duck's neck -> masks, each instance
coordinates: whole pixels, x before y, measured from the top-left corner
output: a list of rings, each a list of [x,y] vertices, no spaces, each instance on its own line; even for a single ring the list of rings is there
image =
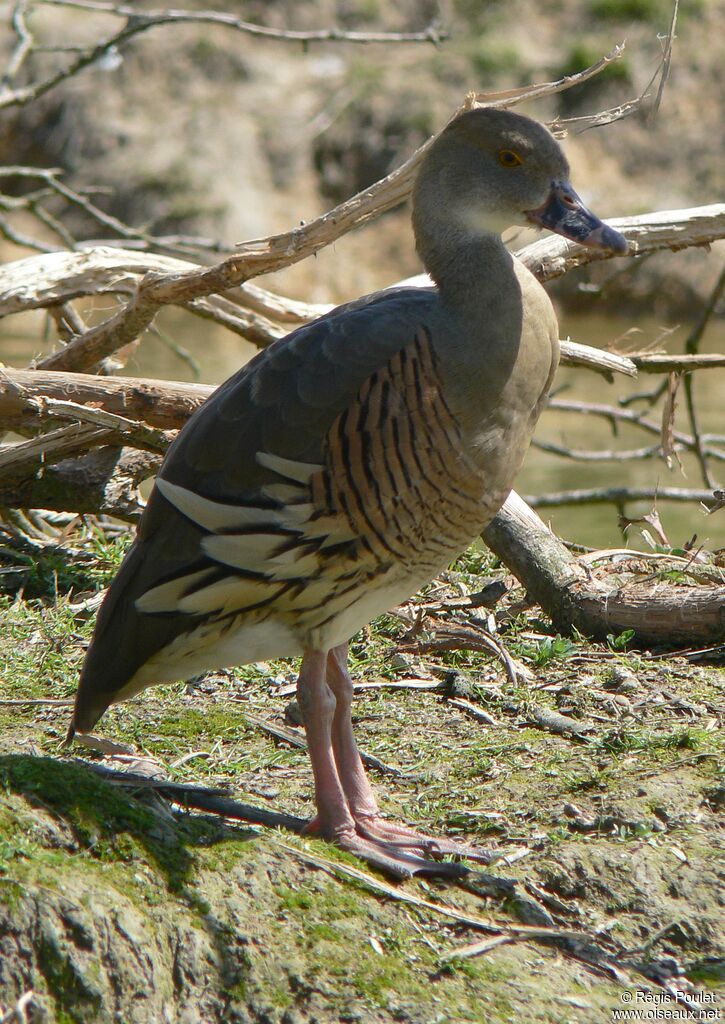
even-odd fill
[[[467,232],[438,220],[437,223],[416,224],[416,241],[419,254],[430,275],[435,282],[446,305],[463,310],[485,309],[490,312],[510,295],[510,290],[518,288],[512,256],[504,246],[499,234],[491,232]]]

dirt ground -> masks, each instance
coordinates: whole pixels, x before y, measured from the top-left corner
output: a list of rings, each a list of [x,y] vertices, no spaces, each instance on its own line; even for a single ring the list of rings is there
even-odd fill
[[[359,691],[353,712],[361,748],[381,763],[372,773],[385,814],[429,831],[464,838],[493,851],[492,863],[457,883],[418,879],[396,884],[322,841],[187,809],[181,790],[171,802],[139,784],[120,786],[94,775],[93,765],[138,771],[185,785],[214,787],[261,809],[311,814],[311,779],[293,698],[294,664],[265,663],[154,691],[106,713],[97,735],[126,746],[127,754],[61,748],[78,667],[92,624],[92,598],[116,565],[126,539],[105,540],[95,531],[91,559],[43,563],[4,575],[26,589],[4,597],[0,718],[0,1005],[8,1009],[26,995],[28,1020],[70,1022],[411,1022],[588,1022],[656,1018],[616,1016],[629,1008],[669,1010],[671,1019],[713,1020],[723,973],[722,781],[718,777],[718,721],[723,711],[722,649],[687,656],[628,651],[625,637],[600,646],[549,635],[534,609],[522,610],[520,591],[513,587],[491,614],[474,597],[492,578],[512,582],[490,557],[472,550],[412,606],[379,620],[352,645]],[[469,649],[427,654],[450,626],[495,627],[515,666],[513,678],[493,656]]]

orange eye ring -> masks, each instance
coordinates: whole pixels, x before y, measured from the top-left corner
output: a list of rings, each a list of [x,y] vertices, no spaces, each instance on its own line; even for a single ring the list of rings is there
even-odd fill
[[[497,157],[499,163],[502,167],[511,168],[521,165],[523,161],[520,155],[512,149],[503,149],[498,152]]]

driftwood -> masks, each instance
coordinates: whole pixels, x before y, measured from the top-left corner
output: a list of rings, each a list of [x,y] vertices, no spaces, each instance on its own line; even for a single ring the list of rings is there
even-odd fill
[[[604,640],[610,634],[618,635],[627,630],[634,630],[638,643],[672,645],[722,641],[725,636],[725,586],[685,588],[666,584],[632,584],[622,587],[595,580],[587,568],[576,559],[525,502],[513,491],[502,509],[483,533],[483,540],[505,563],[552,620],[557,629],[567,632],[575,628],[585,635]]]

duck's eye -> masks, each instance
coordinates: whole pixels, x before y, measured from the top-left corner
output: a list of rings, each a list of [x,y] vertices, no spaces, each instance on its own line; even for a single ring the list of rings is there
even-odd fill
[[[511,168],[521,165],[523,161],[519,154],[513,150],[509,149],[503,149],[498,152],[498,162],[502,167]]]

